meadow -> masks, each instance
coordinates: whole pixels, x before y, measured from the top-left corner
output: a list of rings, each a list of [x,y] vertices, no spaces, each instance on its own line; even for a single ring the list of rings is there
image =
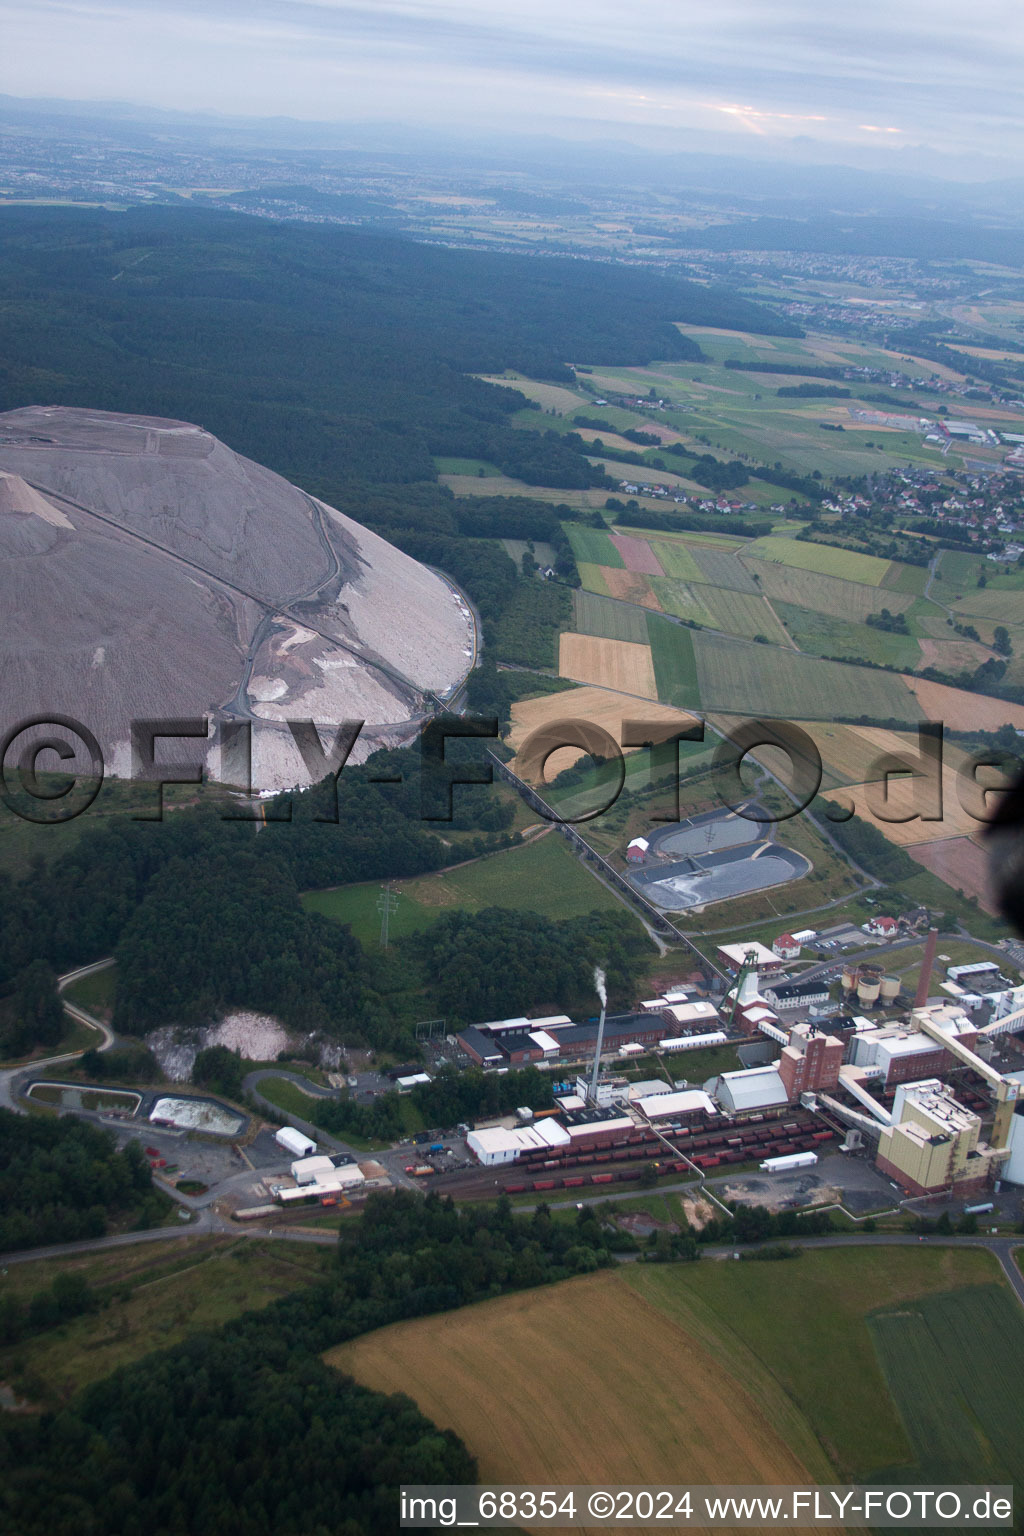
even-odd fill
[[[871,555],[862,554],[828,545],[770,535],[753,541],[744,552],[751,557],[864,584],[870,586],[880,586],[892,563]]]
[[[814,655],[877,663],[884,666],[912,669],[920,663],[921,653],[918,641],[913,637],[854,622],[823,612],[815,612],[787,603],[775,601],[775,609],[783,625],[801,651]]]
[[[330,1260],[327,1252],[308,1245],[267,1242],[249,1237],[186,1238],[146,1243],[71,1259],[45,1260],[10,1266],[3,1279],[3,1293],[25,1300],[66,1272],[83,1277],[101,1300],[101,1308],[0,1350],[0,1378],[10,1383],[18,1395],[42,1406],[56,1408],[70,1393],[155,1350],[170,1347],[191,1334],[215,1327],[316,1280]]]
[[[938,1477],[951,1483],[980,1481],[1018,1485],[1024,1476],[1024,1446],[1018,1429],[1024,1415],[1024,1326],[1019,1305],[1002,1286],[987,1285],[927,1296],[893,1311],[879,1310],[869,1316],[869,1327],[890,1395],[897,1407],[910,1444],[910,1458],[888,1469],[892,1480],[925,1481]]]
[[[878,614],[884,606],[894,613],[909,609],[914,601],[913,594],[881,592],[875,586],[775,562],[757,560],[745,554],[743,563],[760,590],[769,598],[816,612],[833,615],[851,622],[863,622],[869,614]],[[934,611],[944,619],[940,609]]]
[[[578,588],[573,594],[573,620],[576,633],[646,645],[648,641],[647,621],[645,616],[637,607],[606,599]]]
[[[479,911],[490,906],[532,911],[553,919],[581,916],[595,910],[625,910],[617,898],[576,859],[561,836],[552,831],[535,837],[527,843],[449,870],[391,884],[399,899],[389,924],[392,939],[428,927],[447,910]],[[307,909],[351,925],[354,935],[369,947],[376,947],[380,937],[379,882],[306,893],[301,899]],[[564,705],[560,717],[567,717]]]

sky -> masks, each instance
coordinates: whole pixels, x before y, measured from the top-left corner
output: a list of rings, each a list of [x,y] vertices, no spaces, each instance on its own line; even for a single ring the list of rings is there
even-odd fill
[[[1015,169],[1024,155],[1024,9],[1018,0],[676,0],[383,0],[20,0],[0,0],[0,91],[14,95],[131,102],[179,110],[340,122],[385,121],[448,131],[548,133],[569,138],[613,138],[684,150],[688,144],[785,156],[799,142],[814,139],[851,163],[867,151],[898,166],[900,150],[915,149]]]

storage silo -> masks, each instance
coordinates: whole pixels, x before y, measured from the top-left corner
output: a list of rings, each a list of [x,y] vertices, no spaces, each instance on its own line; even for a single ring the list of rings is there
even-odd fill
[[[879,997],[881,986],[880,980],[863,974],[858,982],[856,993],[858,1002],[864,1006],[873,1006],[877,1001]]]
[[[880,995],[883,1003],[894,1003],[899,996],[901,988],[900,978],[893,976],[882,976],[880,984]]]
[[[856,966],[848,965],[844,965],[841,974],[841,987],[844,992],[852,992],[856,989],[859,976],[859,972]]]

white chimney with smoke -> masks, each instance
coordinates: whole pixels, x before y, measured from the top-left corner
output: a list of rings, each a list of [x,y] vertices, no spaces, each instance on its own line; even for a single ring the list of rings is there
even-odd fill
[[[607,1003],[606,978],[605,973],[599,966],[594,967],[594,985],[601,1004],[601,1008],[589,1093],[592,1103],[597,1103],[597,1091],[604,1034]]]

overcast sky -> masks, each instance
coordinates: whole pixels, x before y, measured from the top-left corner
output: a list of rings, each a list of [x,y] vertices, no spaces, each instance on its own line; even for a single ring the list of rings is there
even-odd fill
[[[385,120],[457,129],[538,131],[572,136],[629,138],[684,149],[695,134],[728,134],[721,146],[783,152],[796,135],[826,141],[847,159],[868,145],[890,152],[909,145],[1019,164],[1024,148],[1021,81],[1024,77],[1024,7],[1016,0],[640,0],[393,0],[81,0],[0,0],[0,90],[16,95],[128,101],[169,108],[340,121]]]

